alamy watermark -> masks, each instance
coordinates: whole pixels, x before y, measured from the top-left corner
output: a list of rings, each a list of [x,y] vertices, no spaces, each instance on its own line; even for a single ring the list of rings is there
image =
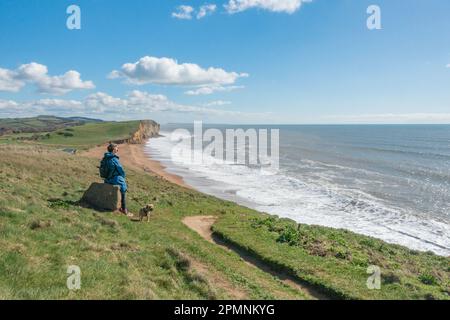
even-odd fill
[[[366,22],[367,28],[370,30],[382,30],[381,17],[381,8],[377,5],[373,4],[368,7],[366,11],[369,16]],[[74,5],[74,4],[67,7],[66,12],[69,16],[66,21],[66,25],[69,30],[81,30],[81,9],[78,5]]]
[[[70,265],[67,269],[67,274],[70,274],[67,278],[66,284],[68,289],[72,291],[81,289],[81,270],[79,266],[74,265]]]
[[[381,288],[381,268],[375,265],[372,265],[367,268],[367,274],[371,274],[370,275],[367,280],[366,284],[368,289],[371,290],[380,290]]]
[[[81,28],[81,10],[79,6],[75,5],[71,5],[67,7],[66,12],[69,16],[66,21],[66,25],[69,30],[80,30]]]
[[[171,152],[172,162],[178,162],[182,161],[186,164],[208,164],[212,162],[217,163],[239,165],[256,166],[262,169],[269,170],[273,172],[279,171],[279,129],[270,129],[270,136],[268,129],[245,128],[223,129],[211,128],[204,130],[202,121],[196,121],[194,124],[193,134],[186,129],[178,129],[172,132],[170,139],[175,144]]]
[[[381,8],[377,5],[370,5],[367,9],[367,14],[369,14],[369,16],[366,23],[368,29],[371,30],[381,30],[382,28],[381,15]]]

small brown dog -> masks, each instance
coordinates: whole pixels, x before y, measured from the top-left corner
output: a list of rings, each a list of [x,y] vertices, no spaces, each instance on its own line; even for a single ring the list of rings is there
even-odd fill
[[[147,217],[147,222],[151,221],[150,220],[150,217],[151,213],[154,209],[154,205],[153,204],[149,204],[144,207],[145,208],[140,209],[139,214],[139,218],[141,222],[143,221],[144,217]]]

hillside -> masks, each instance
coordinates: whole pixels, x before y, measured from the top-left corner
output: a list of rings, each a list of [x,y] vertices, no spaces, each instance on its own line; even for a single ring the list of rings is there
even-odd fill
[[[102,213],[79,206],[77,202],[92,181],[98,181],[98,161],[80,156],[74,156],[42,146],[35,147],[3,145],[0,149],[5,156],[0,159],[0,293],[0,299],[205,299],[245,298],[308,299],[305,293],[295,291],[271,276],[246,264],[235,254],[216,248],[185,227],[181,222],[182,216],[200,214],[216,214],[226,206],[225,202],[177,186],[138,170],[127,169],[128,179],[130,184],[129,205],[132,212],[137,212],[141,203],[154,202],[154,197],[158,198],[156,211],[150,223],[138,223],[113,213]],[[70,291],[66,289],[67,269],[68,265],[78,265],[82,271],[82,290]]]
[[[18,133],[26,133],[49,132],[54,131],[58,129],[69,127],[78,126],[83,124],[90,123],[101,122],[101,120],[85,118],[83,117],[71,117],[67,118],[51,116],[36,116],[38,117],[26,118],[18,118],[0,119],[0,136],[7,134]]]
[[[0,138],[0,143],[25,144],[41,144],[61,148],[67,148],[86,149],[102,143],[106,143],[111,141],[116,142],[124,142],[139,143],[148,138],[155,136],[159,134],[159,124],[153,121],[149,120],[145,121],[109,122],[94,122],[73,126],[66,127],[49,132],[44,133],[24,134],[23,133],[6,135]]]
[[[347,231],[314,226],[297,225],[292,221],[271,216],[170,183],[137,167],[126,166],[130,188],[129,207],[135,214],[144,203],[156,203],[156,210],[149,223],[134,222],[114,213],[101,213],[79,205],[78,201],[91,182],[98,181],[98,159],[88,157],[82,153],[71,155],[61,151],[61,146],[73,146],[86,148],[121,138],[127,138],[156,133],[142,129],[148,125],[138,122],[89,124],[73,128],[73,136],[62,136],[55,133],[45,142],[12,143],[0,145],[0,299],[227,299],[313,299],[319,297],[354,299],[449,299],[450,285],[449,259],[429,253],[421,253]],[[200,235],[183,224],[183,219],[195,216],[213,217],[214,242],[207,241]],[[69,292],[66,287],[68,265],[78,265],[82,271],[82,290]],[[382,290],[370,290],[366,287],[367,269],[371,264],[381,267]],[[288,275],[301,285],[295,287],[279,275]]]

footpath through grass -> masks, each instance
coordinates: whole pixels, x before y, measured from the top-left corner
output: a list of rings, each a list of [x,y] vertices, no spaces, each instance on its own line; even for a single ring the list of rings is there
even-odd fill
[[[316,226],[300,225],[291,220],[276,217],[247,210],[248,211],[222,215],[213,228],[215,234],[227,241],[251,253],[267,263],[323,290],[336,298],[355,299],[450,299],[450,259],[430,253],[419,252],[400,246],[389,244],[381,240],[356,234],[349,231]],[[369,290],[367,286],[367,268],[373,265],[381,269],[381,290]]]

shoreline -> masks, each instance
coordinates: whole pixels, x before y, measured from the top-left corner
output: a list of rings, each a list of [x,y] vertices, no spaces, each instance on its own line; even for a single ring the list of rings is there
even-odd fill
[[[222,197],[219,195],[206,192],[201,188],[196,188],[191,185],[187,184],[183,177],[173,173],[168,172],[165,167],[160,161],[152,159],[146,148],[149,139],[141,144],[119,144],[119,156],[124,166],[143,171],[148,174],[159,177],[167,181],[187,189],[195,190],[201,193],[209,194],[222,199],[233,202],[235,204],[247,207],[259,212],[263,212],[275,216],[279,216],[279,214],[271,212],[263,211],[248,203],[226,197]],[[423,252],[427,250],[415,248],[409,245],[387,240],[382,237],[359,231],[355,231],[349,228],[342,228],[357,234],[374,237],[391,244],[401,245],[410,249]],[[97,146],[83,153],[84,155],[98,159],[102,158],[106,148],[106,144],[105,146]],[[442,256],[446,256],[448,255],[438,253],[434,250],[433,253]],[[303,223],[309,225],[315,225],[310,223],[297,221],[297,223]],[[340,229],[336,227],[319,224],[316,225],[327,226],[331,228]],[[289,218],[295,221],[295,219]]]
[[[140,223],[133,219],[111,212],[102,212],[78,204],[80,187],[99,180],[97,167],[107,145],[99,142],[90,149],[73,155],[63,153],[60,147],[43,148],[45,152],[35,151],[33,144],[5,146],[1,161],[6,179],[3,184],[16,196],[2,199],[8,214],[4,215],[9,228],[5,238],[5,250],[21,255],[23,247],[30,258],[25,268],[36,268],[35,260],[44,254],[51,257],[58,254],[52,246],[46,246],[35,239],[37,232],[58,242],[72,241],[65,251],[83,266],[94,260],[104,267],[90,270],[93,276],[101,281],[88,284],[78,298],[92,298],[157,299],[161,298],[224,299],[234,298],[269,299],[312,299],[316,298],[347,299],[448,299],[448,260],[433,254],[417,252],[401,246],[395,246],[380,240],[339,229],[299,224],[294,221],[266,214],[212,197],[203,196],[202,192],[173,185],[167,178],[179,184],[184,182],[175,176],[164,173],[164,169],[181,176],[198,189],[203,188],[182,171],[172,170],[171,162],[165,154],[171,148],[148,150],[149,144],[158,145],[155,140],[145,144],[119,145],[119,154],[126,169],[133,197],[129,207],[135,215],[141,208],[140,200],[159,194],[164,196],[164,203],[153,213],[149,223]],[[49,265],[40,263],[30,279],[36,284],[35,298],[66,298],[67,293],[60,290],[46,290],[51,279],[41,278]],[[368,290],[366,266],[381,265],[388,281],[383,282],[383,290]],[[27,281],[5,283],[10,298],[24,298],[16,292],[26,292]],[[160,283],[152,283],[153,270],[171,270],[182,262],[190,267],[183,272],[164,272]],[[127,269],[130,281],[124,282],[115,275],[124,268],[124,264],[134,267]],[[203,281],[187,287],[186,274],[198,276]],[[166,283],[185,283],[181,291],[166,287]],[[60,268],[59,259],[50,259],[50,268]],[[32,217],[26,214],[30,198],[33,203]],[[20,269],[25,266],[20,258],[13,266]],[[24,232],[24,228],[35,231]],[[163,159],[161,165],[156,160]]]
[[[149,155],[145,153],[145,148],[146,144],[119,144],[119,157],[124,166],[130,167],[134,169],[139,169],[153,175],[158,176],[172,183],[188,189],[195,189],[186,183],[182,177],[171,173],[167,172],[165,167],[158,161],[152,159]],[[106,147],[104,146],[97,146],[83,153],[83,155],[94,158],[98,158],[100,160],[104,155]]]

